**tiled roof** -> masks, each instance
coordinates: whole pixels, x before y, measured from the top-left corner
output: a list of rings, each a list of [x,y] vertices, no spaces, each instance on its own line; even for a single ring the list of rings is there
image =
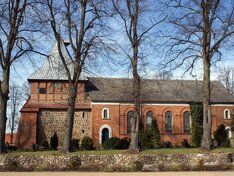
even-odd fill
[[[180,103],[198,102],[202,102],[202,81],[182,80],[161,80],[145,79],[141,81],[141,101],[147,103]],[[132,80],[123,78],[95,78],[93,77],[89,79],[95,87],[90,93],[93,102],[132,102],[133,98],[132,93]],[[220,82],[216,81],[211,81],[211,103],[234,103],[234,97],[228,93],[224,86]]]
[[[48,59],[46,59],[42,66],[31,75],[29,76],[28,80],[67,80],[67,77],[66,72],[61,59],[60,58],[58,50],[57,42],[55,42],[55,43],[49,54]],[[61,46],[62,53],[65,59],[71,74],[72,76],[73,72],[73,64],[71,59],[63,42],[62,41]]]

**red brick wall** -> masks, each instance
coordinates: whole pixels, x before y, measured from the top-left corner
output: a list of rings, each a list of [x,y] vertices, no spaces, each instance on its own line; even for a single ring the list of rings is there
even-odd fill
[[[16,145],[20,148],[28,148],[32,146],[32,144],[36,144],[36,139],[37,121],[37,113],[35,112],[22,112],[21,115],[20,121],[18,129],[17,137],[16,141]]]
[[[92,138],[95,144],[98,144],[99,142],[99,130],[101,127],[101,126],[105,124],[110,126],[112,129],[112,136],[120,137],[120,131],[119,126],[120,128],[119,122],[120,124],[119,112],[120,108],[119,105],[92,105],[92,112],[91,110],[92,116]],[[102,112],[103,108],[108,108],[109,110],[109,119],[103,119],[102,116]]]
[[[141,111],[142,115],[142,120],[146,126],[146,116],[147,112],[152,111],[154,116],[157,120],[158,125],[161,135],[161,141],[171,141],[173,144],[180,145],[183,139],[191,140],[191,135],[184,133],[183,116],[184,111],[190,111],[189,105],[142,105]],[[92,115],[93,123],[92,127],[94,144],[99,144],[99,130],[103,124],[109,125],[112,129],[112,137],[118,137],[122,138],[131,136],[127,132],[127,113],[133,110],[133,106],[125,104],[98,104],[92,103]],[[228,109],[232,112],[234,112],[234,106],[220,106],[212,106],[212,115],[213,121],[212,128],[212,132],[217,129],[218,125],[222,123],[226,126],[230,126],[231,122],[231,119],[224,119],[224,109]],[[172,134],[167,134],[165,131],[165,113],[171,110],[173,118],[173,130]],[[102,119],[102,112],[103,108],[109,108],[110,118],[108,119]]]

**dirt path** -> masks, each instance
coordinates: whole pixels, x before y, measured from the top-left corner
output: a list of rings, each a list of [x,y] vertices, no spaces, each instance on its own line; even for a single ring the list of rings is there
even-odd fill
[[[91,172],[0,172],[0,176],[234,176],[234,172],[153,172],[134,173],[127,172],[129,173],[112,173],[104,172],[106,173],[98,172],[97,173]]]

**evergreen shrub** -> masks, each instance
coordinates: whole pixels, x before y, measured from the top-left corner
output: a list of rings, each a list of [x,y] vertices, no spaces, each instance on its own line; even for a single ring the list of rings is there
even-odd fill
[[[103,148],[106,149],[127,149],[129,146],[130,142],[128,138],[126,138],[120,139],[116,137],[111,137],[113,138],[110,138],[103,143]]]
[[[161,147],[161,143],[160,132],[158,128],[157,121],[158,120],[154,119],[152,121],[151,129],[147,129],[141,128],[139,134],[139,144],[140,148],[145,149],[156,149]]]
[[[227,138],[227,130],[226,132],[224,124],[220,124],[222,125],[219,125],[217,129],[214,133],[214,137],[218,144],[219,147]]]
[[[50,138],[50,147],[55,150],[57,150],[58,144],[58,137],[55,131],[54,135]]]
[[[72,139],[72,149],[73,151],[77,151],[79,148],[79,139]]]
[[[199,147],[200,147],[203,133],[203,104],[201,103],[194,103],[190,104],[190,105],[192,120],[192,141],[194,145],[194,146]]]
[[[91,138],[87,136],[85,136],[82,140],[81,145],[81,149],[84,150],[92,150],[93,148],[93,142]]]

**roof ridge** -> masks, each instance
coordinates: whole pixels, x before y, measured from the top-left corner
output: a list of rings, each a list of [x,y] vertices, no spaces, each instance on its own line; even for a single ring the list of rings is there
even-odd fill
[[[188,82],[189,81],[193,82],[198,81],[196,82],[201,82],[204,80],[197,80],[199,79],[194,80],[186,79],[159,79],[145,78],[140,80],[147,80],[162,81],[184,81]],[[119,77],[89,77],[87,78],[96,79],[125,79],[130,80],[133,78]],[[213,82],[219,82],[221,81],[215,80],[210,81]]]

